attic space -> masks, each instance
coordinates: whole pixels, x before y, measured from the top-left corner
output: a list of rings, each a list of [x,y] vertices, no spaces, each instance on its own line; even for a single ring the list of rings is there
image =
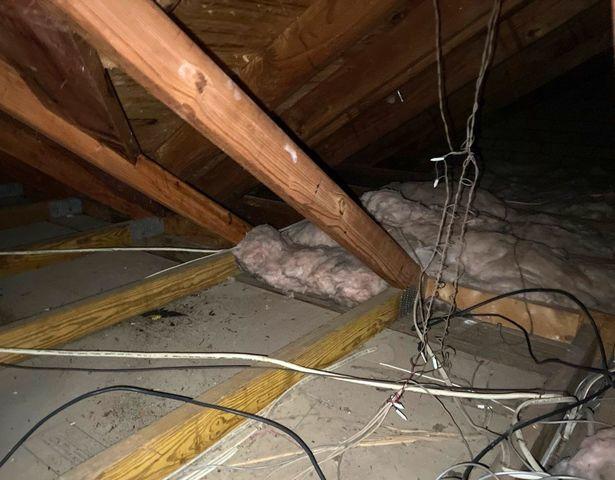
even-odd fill
[[[615,480],[615,188],[614,3],[605,0],[4,0],[0,2],[0,480],[491,480]]]

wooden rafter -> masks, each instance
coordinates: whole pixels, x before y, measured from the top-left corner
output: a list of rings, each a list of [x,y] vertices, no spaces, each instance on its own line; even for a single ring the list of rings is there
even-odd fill
[[[62,145],[84,159],[181,215],[235,243],[239,242],[250,228],[248,224],[197,191],[144,156],[140,156],[135,164],[129,162],[114,150],[106,146],[47,108],[32,92],[16,71],[8,64],[0,62],[0,108]]]
[[[166,209],[102,171],[96,168],[17,121],[0,112],[0,170],[12,175],[27,188],[34,187],[36,197],[40,192],[51,193],[53,197],[80,196],[83,200],[84,213],[113,222],[118,222],[118,215],[101,210],[107,207],[125,217],[134,218],[161,216],[166,233],[185,237],[213,248],[229,248],[232,243],[181,216],[171,215]]]
[[[101,203],[132,218],[138,218],[165,214],[164,209],[136,191],[131,189],[107,174],[93,167],[76,156],[36,133],[29,128],[0,112],[0,151],[58,181],[66,185],[72,190]]]
[[[366,70],[371,75],[355,89],[343,88],[352,80],[352,76],[345,76],[342,69],[286,112],[279,112],[280,116],[330,166],[336,166],[355,153],[380,139],[411,118],[425,113],[438,102],[435,61],[433,53],[433,24],[424,21],[433,2],[421,4],[423,14],[416,17],[423,23],[423,31],[415,25],[413,29],[389,33],[388,42],[375,42],[356,59],[355,71]],[[587,9],[608,8],[608,0],[545,0],[538,2],[505,2],[494,66],[524,51],[530,54],[536,42]],[[447,87],[450,94],[463,86],[473,84],[478,69],[484,42],[485,17],[493,2],[482,0],[467,4],[467,13],[474,12],[475,17],[455,15],[455,11],[443,10],[443,45],[447,75]],[[232,172],[225,163],[210,171],[195,185],[223,202],[228,202],[229,198],[247,193],[258,184],[255,180],[236,167]],[[432,131],[441,138],[440,119],[437,115],[425,115],[419,131],[408,129],[409,134],[399,136],[405,140],[423,136],[425,129]],[[389,62],[389,55],[385,54],[388,43],[407,46],[411,40],[418,52],[423,52],[423,56],[413,56],[414,48],[394,49],[399,64]],[[375,67],[367,68],[366,61],[383,58],[383,68]],[[377,158],[384,154],[380,148],[370,148]],[[323,101],[331,107],[316,109]],[[507,79],[502,85],[510,91],[510,83]],[[523,81],[527,81],[527,72],[521,72]],[[406,66],[394,75],[395,70],[400,65]],[[410,26],[413,19],[406,19],[406,27]],[[537,69],[541,76],[548,69]],[[423,33],[411,38],[412,32]],[[209,179],[214,179],[212,186],[208,186]],[[554,68],[549,74],[558,74]],[[596,39],[597,32],[589,36]],[[456,21],[464,18],[466,23]]]
[[[353,118],[359,111],[389,95],[393,95],[393,100],[399,100],[394,90],[398,85],[435,61],[434,54],[433,23],[424,19],[433,19],[433,2],[429,0],[409,2],[405,13],[376,33],[364,44],[360,43],[345,53],[341,67],[295,103],[278,112],[281,119],[308,145],[314,146]],[[464,0],[460,2],[441,2],[442,17],[447,19],[443,31],[443,47],[448,50],[462,43],[484,28],[489,10],[493,2],[489,0]],[[196,184],[209,194],[223,202],[239,197],[257,185],[256,180],[238,169],[229,170],[229,162],[222,162]],[[504,10],[508,12],[518,7],[520,0],[504,2]],[[210,183],[211,178],[217,179]]]
[[[93,44],[113,58],[128,73],[204,135],[212,140],[300,213],[315,223],[392,285],[402,287],[410,285],[418,273],[418,267],[393,239],[316,165],[304,151],[281,129],[187,36],[161,11],[153,4],[143,0],[127,2],[117,1],[96,1],[84,2],[55,0],[55,4],[72,18]]]

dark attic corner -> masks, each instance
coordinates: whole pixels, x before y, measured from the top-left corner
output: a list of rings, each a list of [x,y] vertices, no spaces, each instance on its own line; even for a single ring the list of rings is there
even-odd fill
[[[0,480],[436,479],[615,480],[615,199],[614,4],[602,0],[2,0],[0,8]]]

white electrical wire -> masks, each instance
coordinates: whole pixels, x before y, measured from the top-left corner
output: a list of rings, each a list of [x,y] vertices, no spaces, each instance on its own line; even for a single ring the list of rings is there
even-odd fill
[[[496,477],[505,476],[510,476],[510,477],[522,480],[557,480],[555,479],[564,480],[588,480],[581,477],[565,475],[551,475],[547,473],[533,472],[514,470],[505,470],[498,472],[494,472],[477,478],[477,480],[487,480],[495,475]]]
[[[570,438],[576,426],[580,422],[575,422],[574,419],[578,419],[582,417],[583,407],[576,407],[565,413],[563,424],[557,429],[543,455],[540,460],[541,465],[545,465],[549,464],[550,458],[555,452],[562,441]],[[574,397],[581,399],[587,398],[591,390],[596,383],[604,379],[603,373],[596,374],[587,376],[582,379],[577,386],[574,393]],[[615,372],[612,368],[609,372]],[[591,411],[588,408],[587,412]]]
[[[563,396],[559,398],[544,399],[533,399],[527,400],[520,404],[516,409],[513,418],[513,422],[516,423],[520,421],[519,415],[522,410],[530,406],[541,405],[548,405],[562,403],[573,403],[577,402],[577,398],[573,396]],[[534,457],[526,443],[523,434],[522,429],[517,429],[514,433],[514,437],[519,448],[519,449],[533,470],[537,472],[546,473],[544,469],[538,461]]]
[[[469,392],[432,388],[418,384],[409,384],[405,382],[396,382],[376,379],[358,378],[324,370],[314,369],[264,355],[243,353],[225,352],[200,353],[196,352],[136,352],[114,351],[62,350],[54,350],[19,348],[0,348],[0,353],[16,355],[97,358],[121,358],[167,360],[175,359],[194,360],[238,360],[259,363],[265,363],[301,373],[326,377],[346,382],[384,389],[398,391],[402,390],[421,394],[426,393],[437,396],[490,400],[561,399],[563,395],[559,393],[547,392],[499,392],[495,391],[487,393]]]
[[[615,424],[595,420],[581,419],[568,419],[566,420],[561,420],[545,421],[535,422],[538,424],[565,424],[563,425],[572,424],[591,424],[598,425],[609,428],[614,428]]]
[[[492,478],[498,480],[498,478],[494,472],[493,472],[483,464],[472,462],[463,462],[451,466],[447,468],[438,475],[435,480],[441,480],[446,477],[447,474],[452,470],[462,467],[472,467],[481,469],[488,474],[484,477],[485,479]]]
[[[44,249],[28,250],[4,251],[0,251],[0,256],[17,256],[40,255],[61,254],[84,253],[111,252],[133,252],[137,251],[150,252],[177,252],[200,253],[218,253],[227,250],[217,249],[209,249],[186,247],[150,247],[145,246],[141,247],[111,247],[89,248]]]
[[[284,466],[295,459],[288,460],[274,464],[267,464],[259,466],[229,465],[226,462],[232,458],[238,451],[239,446],[251,438],[259,430],[256,428],[249,432],[233,444],[233,446],[223,452],[211,461],[202,466],[194,467],[202,458],[211,456],[213,449],[208,449],[204,451],[185,464],[182,469],[172,473],[163,480],[177,479],[177,474],[181,473],[182,480],[200,480],[216,468],[227,468],[233,470],[261,470],[276,467]],[[315,377],[304,377],[295,383],[263,410],[260,413],[260,415],[271,419],[274,409],[280,405],[283,399],[301,386],[313,379]],[[370,347],[352,354],[330,366],[330,370],[336,370],[351,363],[358,358],[371,354],[377,351],[378,347]],[[231,440],[236,437],[240,436],[245,430],[249,430],[253,427],[254,421],[249,420],[228,435]],[[318,454],[320,447],[316,448],[312,448],[313,453]],[[191,468],[193,469],[186,476],[185,471]],[[303,450],[300,453],[301,458],[307,458],[303,454]]]

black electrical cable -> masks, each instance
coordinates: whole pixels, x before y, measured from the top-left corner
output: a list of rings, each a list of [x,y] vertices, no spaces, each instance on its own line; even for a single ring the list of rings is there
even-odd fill
[[[602,368],[596,370],[604,375],[607,385],[586,398],[528,420],[518,422],[496,438],[472,459],[472,463],[479,463],[485,455],[516,431],[556,415],[565,413],[572,409],[585,404],[598,397],[611,388],[615,388],[615,378],[610,371],[605,346],[597,323],[584,303],[571,293],[560,289],[544,288],[527,288],[507,292],[483,301],[461,310],[453,312],[451,316],[462,316],[470,314],[473,310],[508,297],[529,293],[553,293],[562,295],[573,301],[581,310],[588,319],[592,327],[597,341],[601,359]],[[498,314],[502,318],[506,319],[520,328],[524,333],[532,359],[538,360],[533,353],[529,339],[529,335],[526,330],[513,320]],[[466,467],[462,480],[468,480],[474,467]],[[434,317],[428,321],[430,325],[436,324],[448,317]],[[557,359],[546,359],[565,364],[563,360]],[[587,369],[594,367],[574,366],[580,368]]]
[[[273,420],[257,415],[239,410],[215,404],[204,402],[187,396],[161,391],[152,390],[136,386],[122,385],[116,385],[98,389],[87,392],[76,397],[57,408],[38,421],[35,425],[26,432],[0,461],[0,468],[5,465],[18,448],[22,446],[28,438],[50,419],[76,403],[89,398],[103,394],[117,391],[138,393],[145,395],[173,400],[206,408],[217,410],[246,418],[269,425],[281,431],[292,438],[304,451],[312,464],[315,471],[319,479],[327,480],[319,465],[313,453],[309,447],[299,435],[289,428]]]
[[[543,359],[539,359],[535,354],[531,341],[530,335],[527,329],[514,320],[504,315],[496,313],[473,313],[461,315],[459,316],[464,318],[479,317],[497,317],[510,323],[520,330],[523,333],[529,354],[532,359],[536,364],[555,363],[577,369],[595,373],[603,373],[603,369],[601,368],[578,364],[557,358],[553,357]]]
[[[608,384],[587,397],[586,398],[556,409],[552,411],[524,421],[520,421],[510,427],[491,442],[472,459],[472,463],[479,463],[486,454],[493,449],[500,443],[510,437],[511,434],[518,430],[560,414],[564,414],[570,410],[590,402],[612,388],[612,384]],[[468,480],[472,470],[474,467],[470,466],[464,471],[463,480]]]
[[[591,313],[584,303],[571,293],[564,290],[551,288],[527,288],[507,292],[493,297],[461,310],[456,311],[451,315],[461,316],[481,307],[508,297],[529,293],[553,293],[562,295],[573,301],[581,310],[588,319],[591,325],[597,340],[602,366],[600,370],[611,385],[615,387],[615,379],[611,374],[609,370],[609,363],[607,358],[606,349],[597,324]],[[438,323],[447,317],[434,317],[429,321],[431,325],[433,322]]]

